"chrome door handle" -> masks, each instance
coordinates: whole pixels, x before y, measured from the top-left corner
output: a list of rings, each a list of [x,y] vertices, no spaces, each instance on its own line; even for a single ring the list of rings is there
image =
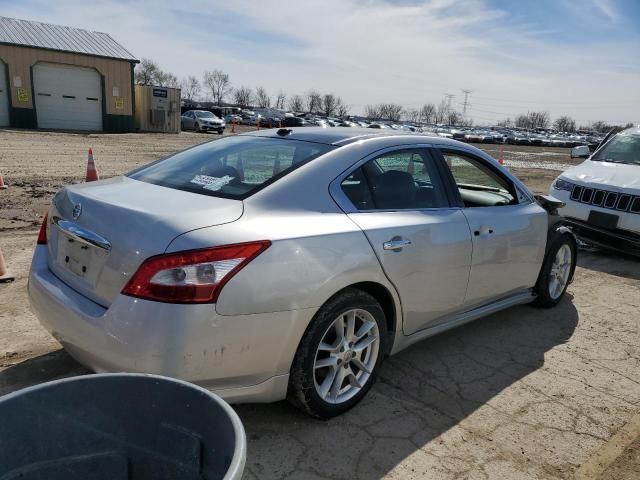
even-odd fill
[[[404,247],[410,245],[411,245],[412,241],[405,239],[393,239],[391,240],[383,243],[383,249],[386,250],[390,250],[395,251],[400,250]]]

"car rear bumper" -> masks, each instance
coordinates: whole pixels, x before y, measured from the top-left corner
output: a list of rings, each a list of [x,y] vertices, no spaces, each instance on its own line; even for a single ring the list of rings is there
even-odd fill
[[[217,314],[213,305],[180,305],[147,301],[122,295],[117,296],[109,308],[102,307],[72,289],[55,276],[48,267],[46,246],[36,246],[29,279],[28,290],[32,309],[42,324],[63,346],[80,363],[97,372],[140,372],[164,375],[194,382],[219,394],[229,401],[274,401],[283,399],[286,395],[290,365],[299,341],[300,325],[307,325],[315,311],[309,309],[253,315],[225,316]]]
[[[640,256],[640,235],[622,230],[618,229],[613,230],[605,229],[592,225],[585,221],[569,217],[565,219],[566,224],[570,226],[575,234],[580,238],[601,247],[618,251],[636,256]]]

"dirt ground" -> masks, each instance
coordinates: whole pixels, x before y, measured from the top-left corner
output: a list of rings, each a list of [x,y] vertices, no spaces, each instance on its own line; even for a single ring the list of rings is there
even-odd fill
[[[522,305],[425,341],[385,361],[380,378],[362,404],[343,416],[329,421],[312,420],[283,402],[270,405],[243,405],[235,407],[245,424],[248,442],[246,479],[374,479],[552,479],[581,478],[630,480],[639,478],[640,432],[635,430],[640,408],[640,261],[598,251],[580,253],[575,279],[561,305],[549,311]],[[0,395],[33,384],[87,371],[72,360],[39,324],[27,306],[26,286],[29,264],[41,216],[54,192],[64,184],[83,180],[88,147],[92,148],[102,176],[117,175],[168,153],[218,136],[202,134],[159,135],[155,134],[91,135],[0,130],[0,172],[11,188],[0,192],[0,245],[16,280],[0,286]],[[535,191],[544,193],[559,171],[547,168],[553,164],[571,164],[567,149],[504,146],[505,163]],[[619,432],[624,430],[636,440],[621,442]],[[485,149],[498,158],[500,148],[489,144]],[[532,168],[523,168],[523,159],[531,159]]]

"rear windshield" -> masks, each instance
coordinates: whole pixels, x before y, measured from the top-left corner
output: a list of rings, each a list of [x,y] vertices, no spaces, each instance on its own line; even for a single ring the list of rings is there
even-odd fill
[[[640,165],[640,135],[624,133],[616,136],[598,151],[591,160],[599,161]]]
[[[206,143],[178,153],[128,174],[130,178],[167,187],[206,195],[237,199],[244,199],[307,162],[335,148],[329,145],[285,139],[244,136],[234,136]]]

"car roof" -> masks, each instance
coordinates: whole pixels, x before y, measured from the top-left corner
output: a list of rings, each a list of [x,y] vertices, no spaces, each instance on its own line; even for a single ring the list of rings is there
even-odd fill
[[[431,134],[411,133],[404,130],[339,127],[324,128],[320,127],[286,127],[292,132],[284,136],[277,133],[280,129],[268,129],[244,133],[240,136],[251,136],[273,138],[284,138],[294,140],[312,142],[338,146],[344,145],[358,141],[384,137],[399,136],[424,139],[425,143],[431,143],[436,140],[438,144],[460,143],[446,138]]]

